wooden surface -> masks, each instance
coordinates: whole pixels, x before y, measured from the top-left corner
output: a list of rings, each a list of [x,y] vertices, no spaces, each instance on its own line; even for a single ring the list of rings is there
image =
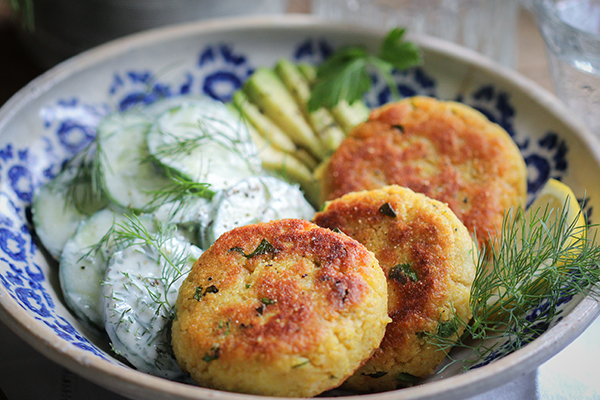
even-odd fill
[[[1,0],[0,2],[0,105],[7,101],[12,95],[34,78],[43,72],[42,68],[38,67],[29,56],[21,44],[15,24],[11,21],[7,4]],[[516,69],[524,75],[530,78],[548,90],[552,90],[550,77],[547,66],[545,47],[542,39],[529,12],[523,10],[520,14],[518,23],[517,62]],[[292,0],[290,4],[290,12],[307,12],[306,2],[300,2],[296,0]]]

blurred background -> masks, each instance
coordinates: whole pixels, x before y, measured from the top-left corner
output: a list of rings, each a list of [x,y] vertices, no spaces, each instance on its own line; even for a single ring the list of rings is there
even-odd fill
[[[517,0],[490,1],[484,0],[449,1],[445,0],[384,0],[372,1],[350,0],[259,0],[252,1],[206,0],[0,0],[0,74],[4,78],[0,88],[0,105],[32,79],[57,63],[88,48],[117,37],[156,26],[197,19],[235,15],[297,13],[312,13],[324,18],[380,27],[407,26],[411,32],[419,32],[439,36],[473,48],[522,73],[547,89],[552,90],[544,44],[530,11]],[[20,22],[18,14],[30,13],[26,4],[33,4],[32,18]],[[21,5],[21,13],[15,13],[11,4]],[[424,13],[422,9],[425,3],[430,4]],[[470,29],[458,29],[459,23]],[[35,29],[29,29],[31,20]]]

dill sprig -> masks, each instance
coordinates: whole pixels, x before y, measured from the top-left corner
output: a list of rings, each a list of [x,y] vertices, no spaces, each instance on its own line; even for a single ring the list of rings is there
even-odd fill
[[[254,158],[257,154],[251,154],[250,149],[253,149],[249,137],[246,142],[240,137],[233,137],[225,132],[239,132],[240,130],[227,121],[207,116],[189,124],[189,128],[197,132],[191,135],[181,136],[159,129],[158,133],[165,137],[164,143],[156,148],[147,161],[159,160],[166,166],[163,170],[172,183],[152,193],[153,198],[148,205],[150,209],[167,202],[181,202],[192,196],[197,196],[211,199],[216,192],[210,189],[211,183],[201,182],[203,176],[187,176],[175,167],[169,165],[169,160],[177,161],[188,156],[207,143],[215,142],[232,151],[248,164],[249,169],[255,169],[250,160]],[[221,124],[224,128],[211,130],[211,123]],[[198,161],[202,172],[203,156]],[[173,211],[174,215],[181,207]],[[243,151],[246,146],[248,151]]]
[[[102,171],[102,163],[105,157],[99,142],[96,138],[66,163],[60,174],[65,174],[66,179],[56,180],[53,182],[60,182],[63,187],[65,195],[65,207],[69,204],[73,205],[75,209],[84,214],[89,215],[97,210],[107,201],[104,189],[104,175]]]
[[[176,159],[188,155],[208,142],[216,142],[238,154],[243,159],[252,154],[245,154],[242,150],[249,140],[245,141],[242,138],[229,136],[225,131],[234,132],[239,132],[238,127],[233,126],[227,121],[213,117],[207,116],[203,116],[203,118],[189,124],[189,128],[197,131],[199,134],[194,133],[193,135],[181,136],[159,129],[159,133],[165,137],[167,143],[160,146],[155,150],[154,157],[159,159],[168,158]],[[223,129],[217,129],[213,124],[211,127],[210,123],[223,125]]]
[[[111,240],[117,248],[126,248],[132,246],[138,246],[145,247],[158,254],[158,264],[162,266],[162,274],[161,278],[151,277],[144,278],[145,288],[154,303],[158,305],[156,313],[159,316],[161,308],[165,311],[167,316],[171,316],[174,311],[174,305],[169,300],[168,294],[174,284],[188,273],[190,268],[186,267],[190,255],[186,250],[185,246],[169,246],[168,242],[174,238],[177,227],[173,224],[162,225],[152,220],[153,229],[149,229],[143,221],[136,215],[127,215],[124,221],[115,223],[109,235],[106,235],[104,240]],[[171,247],[172,251],[167,250]]]
[[[174,205],[171,211],[172,216],[176,214],[186,206],[185,200],[194,197],[200,197],[210,199],[215,195],[215,191],[211,190],[209,183],[198,182],[182,175],[173,172],[169,169],[165,169],[165,173],[171,183],[160,189],[161,190],[151,191],[152,199],[146,206],[147,209],[153,209],[165,203],[173,203]]]
[[[457,340],[455,335],[429,334],[431,341],[447,352],[454,347],[467,349],[471,352],[466,359],[459,360],[451,359],[451,363],[461,361],[466,368],[484,360],[502,347],[510,351],[518,350],[546,331],[561,312],[560,305],[572,297],[580,294],[596,296],[600,294],[598,286],[600,279],[600,248],[596,243],[596,234],[590,234],[591,225],[579,226],[576,221],[580,218],[568,219],[568,198],[560,212],[546,208],[531,211],[531,217],[527,219],[524,210],[510,211],[505,214],[500,235],[491,238],[490,244],[478,256],[476,274],[471,290],[470,305],[473,316],[472,321],[466,321],[455,314],[453,322],[456,326],[464,328],[464,334]]]

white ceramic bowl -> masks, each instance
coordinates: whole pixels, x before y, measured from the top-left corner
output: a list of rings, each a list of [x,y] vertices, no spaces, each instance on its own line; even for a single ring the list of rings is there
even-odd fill
[[[250,396],[212,390],[168,381],[135,371],[114,358],[106,342],[87,331],[66,308],[58,286],[56,264],[48,262],[33,237],[28,213],[33,191],[58,171],[62,162],[87,143],[94,134],[94,127],[106,112],[122,109],[163,96],[205,92],[225,101],[255,67],[272,66],[281,56],[300,61],[319,62],[333,49],[344,44],[363,44],[375,50],[383,33],[321,23],[304,16],[288,16],[275,19],[242,19],[213,21],[160,29],[113,42],[69,60],[35,80],[6,103],[0,112],[0,316],[3,322],[35,348],[53,360],[90,380],[126,396],[138,399],[208,399],[241,400]],[[424,51],[424,66],[396,75],[403,95],[421,94],[462,101],[477,108],[504,127],[519,146],[528,165],[530,197],[551,177],[561,179],[572,187],[578,196],[586,195],[588,212],[599,206],[600,188],[594,181],[600,174],[600,144],[578,122],[573,120],[553,96],[511,71],[501,68],[472,52],[439,40],[414,36]],[[597,315],[598,303],[588,298],[565,299],[560,316],[545,333],[522,349],[511,354],[500,352],[466,373],[450,368],[427,379],[424,384],[406,389],[362,397],[379,400],[396,399],[458,399],[484,392],[529,372],[558,352],[579,335]],[[389,100],[389,95],[378,83],[366,100],[373,106]]]

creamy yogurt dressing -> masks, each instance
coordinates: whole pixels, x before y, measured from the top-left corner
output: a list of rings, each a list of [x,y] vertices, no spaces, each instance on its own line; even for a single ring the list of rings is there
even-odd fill
[[[103,287],[105,327],[114,350],[125,358],[140,371],[170,379],[181,378],[184,374],[177,364],[171,350],[169,328],[179,288],[192,265],[203,252],[197,247],[174,238],[167,241],[161,248],[167,255],[179,260],[178,254],[185,254],[183,265],[178,265],[179,272],[162,257],[156,248],[145,245],[136,244],[114,253],[109,262]]]
[[[51,190],[54,181],[39,191],[34,202],[37,229],[44,233],[42,241],[53,249],[52,253],[60,262],[60,281],[67,304],[78,318],[88,326],[104,328],[115,351],[140,371],[171,379],[180,379],[184,375],[173,356],[169,339],[169,331],[179,286],[201,253],[225,232],[242,225],[284,218],[311,219],[315,212],[298,187],[266,174],[262,169],[253,144],[245,127],[224,105],[207,98],[173,98],[156,103],[146,109],[107,116],[98,127],[99,145],[102,149],[104,188],[110,200],[109,206],[89,217],[74,213],[68,203],[66,218],[56,218],[59,203],[65,204],[66,192]],[[175,201],[171,193],[159,207],[152,205],[153,196],[171,182],[169,174],[209,185],[209,192],[193,195],[187,194]],[[112,238],[133,224],[136,217],[143,227],[136,227],[158,241],[154,247],[140,238],[123,241]],[[171,153],[160,150],[196,138],[202,138],[201,143],[187,151]],[[99,252],[89,251],[100,242],[104,243]],[[128,219],[125,215],[139,214],[133,219]],[[52,232],[58,232],[57,240],[53,240]],[[158,238],[166,231],[169,237]],[[148,156],[155,158],[149,163]]]

